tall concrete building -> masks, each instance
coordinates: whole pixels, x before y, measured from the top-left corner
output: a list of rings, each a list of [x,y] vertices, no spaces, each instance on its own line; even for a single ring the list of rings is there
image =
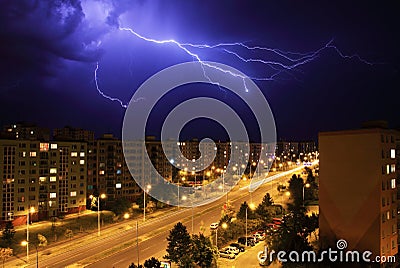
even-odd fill
[[[347,250],[371,251],[374,256],[392,256],[398,253],[397,200],[397,180],[400,174],[396,170],[396,163],[398,156],[396,152],[396,141],[400,136],[400,132],[379,127],[354,130],[319,133],[320,165],[320,184],[319,188],[320,210],[319,220],[321,248],[336,248],[336,240],[343,239],[348,242]]]
[[[86,201],[87,147],[86,143],[78,142],[43,142],[35,140],[0,140],[0,176],[2,180],[2,184],[0,188],[0,203],[1,221],[8,220],[15,220],[16,225],[23,223],[26,219],[28,210],[33,208],[35,212],[31,215],[34,220],[46,219],[53,216],[58,216],[64,213],[69,213],[78,212],[85,209]]]
[[[122,141],[116,138],[111,134],[106,134],[97,140],[88,142],[88,189],[87,193],[88,197],[92,194],[96,195],[101,194],[106,194],[107,198],[106,202],[109,203],[114,201],[120,198],[124,198],[131,201],[135,201],[142,191],[137,185],[133,178],[126,164],[123,152]]]

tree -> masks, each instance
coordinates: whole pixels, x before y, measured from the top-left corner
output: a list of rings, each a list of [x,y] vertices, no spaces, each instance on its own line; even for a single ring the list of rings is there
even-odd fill
[[[2,244],[6,247],[11,247],[14,241],[14,237],[16,232],[14,229],[14,227],[12,221],[7,221],[2,233]]]
[[[109,209],[117,215],[117,216],[123,214],[128,211],[131,207],[132,206],[131,202],[130,202],[125,198],[119,198],[117,199],[116,199],[112,206]]]
[[[269,193],[268,194],[267,192],[262,201],[258,206],[256,210],[257,215],[259,215],[259,217],[262,221],[262,226],[264,229],[267,225],[267,224],[271,222],[273,217],[275,216],[275,212],[276,210],[274,206],[273,208],[273,201]]]
[[[214,251],[211,242],[209,238],[200,233],[199,235],[194,234],[192,237],[192,243],[193,247],[192,254],[192,258],[195,263],[202,268],[211,267],[214,257]]]
[[[288,204],[288,209],[289,213],[284,217],[281,226],[273,236],[271,248],[277,252],[283,250],[287,252],[294,251],[300,252],[312,250],[312,246],[310,244],[308,240],[308,236],[313,232],[314,232],[318,225],[318,219],[315,214],[310,217],[306,215],[306,209],[301,205],[292,204]],[[297,267],[298,263],[285,262],[287,263],[283,263],[283,267]]]
[[[38,242],[38,246],[43,247],[47,246],[48,242],[46,237],[44,235],[38,234],[37,237]]]
[[[303,190],[304,184],[303,179],[295,174],[294,173],[292,177],[289,181],[289,186],[288,188],[291,194],[291,196],[293,200],[293,204],[296,206],[302,206],[303,202]]]
[[[264,195],[262,202],[260,203],[264,206],[271,206],[275,203],[274,202],[272,198],[268,192],[267,192],[265,196]]]
[[[192,262],[191,258],[192,246],[192,242],[189,234],[185,226],[179,221],[173,228],[170,232],[169,236],[167,237],[168,245],[166,250],[168,254],[163,257],[176,263],[182,267],[190,267]]]
[[[0,248],[0,257],[2,260],[3,268],[4,268],[4,266],[6,259],[12,256],[13,254],[13,249],[12,249],[8,247],[6,248]]]
[[[234,217],[235,213],[234,207],[230,201],[228,201],[228,202],[224,204],[222,209],[221,216],[221,222],[225,222],[227,223],[231,222],[232,218]]]
[[[318,184],[314,175],[313,174],[312,170],[310,168],[306,168],[307,175],[306,184],[307,182],[310,186],[310,187],[305,189],[305,198],[309,200],[317,200],[318,198]]]
[[[143,266],[146,268],[159,268],[161,266],[161,262],[157,259],[153,257],[149,259],[148,259],[145,261]]]
[[[255,219],[256,217],[256,216],[252,209],[250,209],[246,201],[244,201],[241,205],[238,212],[236,217],[241,220],[245,220],[246,216],[246,209],[247,211],[247,219]]]
[[[312,213],[312,215],[308,217],[306,226],[309,230],[309,232],[314,234],[314,236],[315,240],[319,240],[318,239],[316,232],[316,231],[319,226],[319,215],[314,213]]]

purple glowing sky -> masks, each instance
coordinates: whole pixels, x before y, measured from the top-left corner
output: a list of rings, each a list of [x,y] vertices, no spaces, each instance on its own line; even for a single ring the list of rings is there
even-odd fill
[[[258,1],[247,4],[241,1],[119,1],[104,0],[78,1],[1,1],[0,22],[4,27],[0,31],[0,108],[2,124],[18,121],[33,121],[45,126],[60,127],[67,124],[95,130],[99,133],[112,132],[119,136],[124,110],[117,102],[108,101],[97,93],[94,78],[94,70],[99,62],[98,82],[102,91],[127,103],[137,87],[150,76],[166,67],[194,59],[174,44],[155,44],[136,37],[126,31],[120,31],[118,27],[129,27],[142,36],[158,40],[172,39],[184,43],[215,45],[219,43],[243,42],[249,47],[258,46],[306,54],[323,48],[331,39],[344,55],[357,54],[370,62],[378,63],[371,66],[355,58],[345,59],[333,48],[323,49],[312,61],[286,72],[279,72],[272,81],[256,81],[269,101],[276,118],[278,136],[285,138],[314,138],[318,130],[325,130],[358,127],[362,121],[372,119],[387,119],[394,126],[400,125],[399,117],[396,108],[399,97],[399,57],[396,24],[396,10],[394,2],[380,5],[335,2],[330,5],[311,2],[305,5],[291,1],[275,4]],[[252,51],[236,46],[207,49],[188,47],[204,60],[218,61],[229,64],[250,76],[259,77],[271,77],[280,67],[256,62],[244,63],[232,53],[226,53],[225,48],[247,59],[261,59],[280,62],[288,66],[289,61],[270,51]],[[194,86],[180,91],[166,99],[164,108],[190,96],[205,95],[218,98],[238,107],[244,117],[251,117],[235,98],[217,89]],[[160,118],[170,108],[160,109]],[[301,57],[294,54],[284,54],[293,58]]]

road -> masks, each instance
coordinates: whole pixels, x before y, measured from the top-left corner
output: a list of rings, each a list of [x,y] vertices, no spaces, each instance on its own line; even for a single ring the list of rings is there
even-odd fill
[[[273,180],[261,186],[254,192],[250,194],[247,187],[236,187],[229,194],[229,199],[235,208],[239,208],[244,201],[258,203],[261,201],[267,191],[275,198],[275,203],[283,203],[282,196],[278,198],[277,183],[284,182],[295,172],[299,172],[296,170],[275,175]],[[225,198],[223,198],[211,204],[200,207],[193,208],[194,219],[193,223],[194,233],[199,232],[202,225],[207,228],[206,234],[209,234],[209,226],[212,222],[216,222],[220,219],[222,207],[225,202]],[[169,227],[159,234],[139,244],[139,260],[141,264],[147,259],[151,257],[155,257],[161,260],[166,253],[167,242],[166,239],[171,228]],[[129,264],[133,262],[137,263],[137,247],[132,240],[132,246],[113,255],[102,259],[88,266],[89,267],[105,267],[126,268]],[[177,221],[181,221],[187,227],[189,232],[191,232],[192,221],[191,220],[192,211],[189,208],[189,212],[184,214],[186,217]],[[242,254],[248,258],[254,258],[255,264],[258,264],[256,255]],[[168,226],[172,226],[177,223],[174,222]],[[248,267],[246,266],[236,266],[239,267]]]
[[[197,233],[205,229],[207,234],[209,234],[209,225],[213,222],[218,221],[221,215],[222,206],[225,202],[225,197],[212,203],[193,208],[182,208],[178,210],[172,210],[161,216],[149,220],[145,222],[138,222],[138,236],[136,232],[136,226],[137,222],[132,220],[113,226],[102,231],[102,236],[98,237],[94,235],[80,238],[70,243],[65,244],[56,248],[52,248],[40,252],[39,257],[40,267],[104,267],[127,268],[131,262],[137,263],[138,256],[140,264],[152,256],[162,260],[166,253],[165,251],[167,244],[166,238],[169,234],[169,230],[179,221],[183,222],[187,227],[189,232],[192,232],[192,214],[193,216],[193,232]],[[273,181],[266,183],[258,188],[255,192],[249,193],[243,182],[235,187],[228,195],[230,201],[237,210],[243,201],[259,203],[268,191],[275,199],[275,203],[282,203],[284,200],[277,200],[276,197],[278,193],[276,189],[277,183],[286,181],[291,175],[291,172],[280,176],[275,176]],[[34,257],[31,253],[31,262],[29,266],[22,260],[16,260],[10,264],[10,267],[35,267]]]

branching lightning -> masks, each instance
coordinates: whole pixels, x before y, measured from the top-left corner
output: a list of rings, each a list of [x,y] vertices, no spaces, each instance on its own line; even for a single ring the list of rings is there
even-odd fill
[[[204,67],[213,68],[217,70],[242,79],[245,91],[248,92],[246,85],[246,79],[250,79],[258,81],[273,81],[280,74],[284,72],[290,74],[290,72],[301,66],[313,61],[320,56],[323,51],[329,49],[333,49],[342,59],[356,59],[365,64],[372,65],[374,64],[362,58],[358,54],[348,55],[341,52],[333,43],[333,39],[317,50],[305,53],[285,51],[279,49],[257,46],[250,46],[245,43],[240,42],[228,43],[221,43],[212,45],[206,44],[181,43],[173,39],[161,40],[146,37],[127,27],[119,27],[119,31],[125,31],[131,34],[135,37],[145,41],[162,45],[167,44],[173,45],[184,52],[194,60],[199,62],[203,67],[205,77],[212,83],[218,85],[218,83],[212,81],[206,74]],[[254,63],[261,64],[272,70],[272,74],[262,77],[249,77],[223,69],[217,66],[212,65],[202,60],[198,51],[203,49],[213,50],[218,49],[240,61],[247,64]],[[118,102],[124,109],[128,107],[121,99],[107,95],[100,89],[98,81],[98,76],[97,72],[99,68],[98,61],[94,73],[94,77],[96,88],[99,94],[105,98],[112,101]],[[244,50],[246,52],[264,52],[271,53],[273,57],[281,60],[266,59],[259,57],[247,57],[239,52]]]
[[[99,64],[97,61],[95,71],[94,70],[94,75],[95,85],[98,92],[101,96],[111,101],[115,101],[119,103],[123,108],[127,108],[127,105],[123,103],[123,101],[115,97],[112,97],[107,95],[99,88],[98,81],[97,72],[99,68]]]

